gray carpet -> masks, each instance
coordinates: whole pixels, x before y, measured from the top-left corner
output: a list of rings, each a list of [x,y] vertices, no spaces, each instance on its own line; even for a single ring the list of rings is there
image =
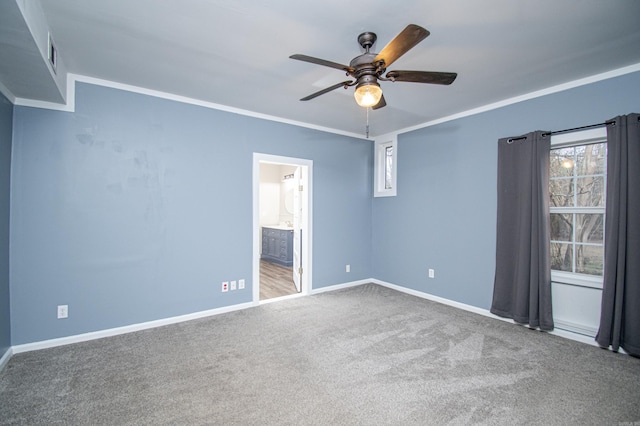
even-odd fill
[[[495,425],[536,424],[633,424],[640,421],[640,360],[459,310],[374,285],[363,286],[296,299],[194,321],[62,347],[15,355],[0,375],[0,423],[5,424],[107,424],[334,425],[486,424]]]

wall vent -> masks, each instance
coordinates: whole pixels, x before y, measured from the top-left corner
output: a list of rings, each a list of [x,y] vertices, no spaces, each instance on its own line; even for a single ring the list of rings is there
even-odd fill
[[[48,33],[48,59],[54,73],[57,73],[57,49],[52,38],[51,33]]]

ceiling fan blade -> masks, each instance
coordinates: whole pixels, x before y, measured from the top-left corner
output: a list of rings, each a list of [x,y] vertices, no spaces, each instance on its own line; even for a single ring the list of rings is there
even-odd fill
[[[342,70],[348,73],[355,71],[355,69],[349,66],[330,61],[325,60],[305,55],[299,54],[295,54],[290,56],[290,58],[311,63],[325,66]]]
[[[320,91],[316,92],[301,99],[299,100],[302,101],[307,101],[334,90],[340,87],[348,86],[353,82],[348,80],[347,80],[326,88]]]
[[[391,71],[386,74],[386,78],[396,81],[421,83],[425,83],[446,85],[450,85],[457,77],[457,73],[443,72],[417,71],[400,71]]]
[[[386,106],[386,102],[384,96],[385,95],[382,95],[380,100],[377,104],[372,107],[370,107],[374,110],[380,109],[381,108],[385,106]]]
[[[373,62],[384,61],[385,65],[385,68],[389,67],[392,63],[420,42],[430,34],[426,29],[414,24],[410,24],[378,53]]]

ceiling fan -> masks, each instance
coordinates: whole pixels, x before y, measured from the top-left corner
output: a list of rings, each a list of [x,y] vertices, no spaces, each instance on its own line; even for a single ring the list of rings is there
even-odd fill
[[[293,54],[290,58],[338,69],[345,71],[347,75],[354,79],[341,82],[300,99],[302,101],[307,101],[341,87],[357,86],[354,95],[357,103],[362,107],[376,109],[384,107],[386,103],[378,81],[407,82],[449,85],[456,79],[458,73],[444,72],[418,71],[390,71],[383,77],[386,70],[390,65],[429,35],[429,31],[415,24],[410,24],[382,49],[380,53],[371,53],[370,49],[378,37],[372,32],[365,32],[359,35],[357,39],[359,44],[365,49],[365,53],[353,58],[348,66],[333,62],[301,54]]]

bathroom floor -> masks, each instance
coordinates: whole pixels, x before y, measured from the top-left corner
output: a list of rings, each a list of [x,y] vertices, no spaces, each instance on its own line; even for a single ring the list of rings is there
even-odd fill
[[[292,267],[287,267],[262,260],[260,262],[260,300],[264,300],[293,294],[297,293],[292,277],[293,273]]]

